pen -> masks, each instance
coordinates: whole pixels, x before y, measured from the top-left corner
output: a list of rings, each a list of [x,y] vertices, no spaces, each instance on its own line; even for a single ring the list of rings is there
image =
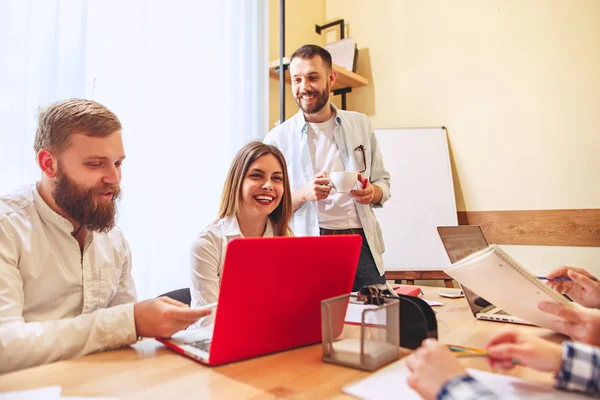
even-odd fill
[[[541,280],[552,281],[572,282],[572,279],[568,278],[547,278],[542,276],[538,276],[537,279]]]
[[[541,276],[538,276],[537,279],[551,281],[571,282],[572,282],[572,279],[570,278],[559,277],[555,278],[549,278]],[[597,281],[597,279],[595,278],[588,278],[594,281]]]

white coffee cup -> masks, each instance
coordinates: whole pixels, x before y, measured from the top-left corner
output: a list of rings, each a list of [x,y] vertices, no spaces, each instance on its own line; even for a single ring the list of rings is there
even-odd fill
[[[358,174],[354,172],[331,172],[329,175],[330,180],[334,189],[340,193],[349,193],[353,188],[357,182]]]

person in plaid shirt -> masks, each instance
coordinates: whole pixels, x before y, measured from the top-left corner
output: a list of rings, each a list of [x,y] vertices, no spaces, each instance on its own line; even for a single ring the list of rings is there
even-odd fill
[[[585,343],[566,341],[561,345],[553,343],[536,336],[511,329],[499,333],[492,338],[487,346],[490,366],[494,368],[509,369],[514,367],[515,363],[542,371],[555,372],[554,386],[561,390],[581,392],[597,396],[600,396],[600,348]],[[458,361],[448,347],[432,339],[428,339],[406,361],[411,374],[408,378],[408,384],[425,399],[452,400],[462,400],[481,399],[485,400],[500,399],[503,397],[491,391],[478,381],[467,374],[466,370]]]
[[[561,267],[547,274],[547,279],[560,278],[569,278],[570,280],[548,281],[548,285],[561,293],[567,294],[571,299],[586,308],[574,309],[560,304],[545,302],[539,303],[539,310],[560,317],[553,326],[554,330],[570,337],[574,341],[564,341],[562,345],[553,343],[536,336],[519,332],[512,329],[501,332],[492,337],[487,346],[490,367],[509,369],[517,363],[542,371],[555,372],[554,384],[556,388],[563,390],[581,392],[600,397],[600,335],[600,279],[581,268]],[[491,391],[478,381],[470,376],[446,346],[428,338],[406,362],[411,374],[408,378],[409,385],[425,399],[453,400],[458,399],[464,400],[479,399],[488,400],[502,398],[498,394]]]

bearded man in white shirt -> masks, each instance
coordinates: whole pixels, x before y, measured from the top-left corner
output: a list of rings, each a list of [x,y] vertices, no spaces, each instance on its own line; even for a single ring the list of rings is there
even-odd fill
[[[390,175],[384,166],[377,139],[366,115],[359,113],[337,109],[329,99],[331,89],[335,83],[337,75],[332,66],[332,58],[328,51],[316,45],[304,45],[294,52],[290,59],[291,90],[299,109],[298,113],[269,132],[265,139],[265,143],[277,146],[285,156],[289,173],[294,212],[291,227],[296,236],[309,236],[347,234],[360,234],[363,240],[360,256],[352,290],[357,291],[363,286],[386,282],[382,255],[385,250],[382,231],[372,208],[381,207],[390,197]],[[360,181],[350,193],[332,191],[329,175],[333,172],[354,172]]]
[[[0,198],[0,373],[6,372],[132,344],[140,337],[168,337],[211,312],[207,310],[193,310],[183,303],[164,297],[136,303],[135,287],[131,274],[131,257],[128,245],[120,229],[115,226],[116,203],[120,195],[121,168],[125,155],[122,142],[120,121],[109,109],[93,101],[72,99],[53,104],[40,115],[34,146],[42,176],[41,181]]]

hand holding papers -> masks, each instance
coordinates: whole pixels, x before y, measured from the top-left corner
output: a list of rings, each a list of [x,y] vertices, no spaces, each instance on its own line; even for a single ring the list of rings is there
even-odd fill
[[[553,323],[561,318],[541,312],[538,308],[538,304],[542,302],[550,302],[563,305],[568,308],[577,308],[574,304],[540,281],[526,269],[497,246],[492,245],[487,248],[471,255],[457,262],[443,271],[493,304],[511,314],[533,324],[551,329],[555,328]]]

